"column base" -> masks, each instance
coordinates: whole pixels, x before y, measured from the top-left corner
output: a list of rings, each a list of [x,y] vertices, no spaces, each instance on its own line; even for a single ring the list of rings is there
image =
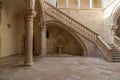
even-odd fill
[[[24,65],[27,66],[32,66],[33,64],[33,62],[24,62]]]

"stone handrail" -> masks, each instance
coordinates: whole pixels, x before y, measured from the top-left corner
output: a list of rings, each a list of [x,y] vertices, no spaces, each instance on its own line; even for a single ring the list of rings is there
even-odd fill
[[[111,53],[112,49],[100,36],[98,36],[96,42],[98,49],[102,52],[100,53],[104,53],[102,55],[104,59],[109,60],[107,61],[112,61],[112,57]]]
[[[114,36],[114,41],[117,47],[119,47],[120,45],[120,38],[118,36]]]
[[[111,49],[108,44],[106,44],[104,40],[96,33],[85,26],[79,22],[69,16],[63,12],[56,8],[50,4],[46,2],[45,3],[45,13],[49,16],[50,16],[58,21],[63,24],[70,28],[72,30],[73,30],[81,35],[85,38],[86,38],[96,44],[97,44],[97,46],[101,52],[102,53],[102,57],[103,57],[108,60],[108,59],[112,59],[109,57],[107,57],[111,55]]]
[[[72,18],[63,12],[53,6],[46,2],[45,3],[45,9],[46,7],[45,12],[46,14],[54,18],[58,21],[65,24],[66,26],[71,27],[69,28],[76,31],[86,38],[94,42],[95,42],[96,39],[98,34],[86,27],[82,24],[81,24],[76,20]]]

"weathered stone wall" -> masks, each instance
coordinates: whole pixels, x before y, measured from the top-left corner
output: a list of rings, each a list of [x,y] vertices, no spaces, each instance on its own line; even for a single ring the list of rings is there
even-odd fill
[[[3,57],[15,54],[16,52],[16,33],[15,20],[13,14],[14,14],[11,9],[8,10],[7,8],[6,10],[6,6],[8,8],[8,6],[3,5],[1,13],[1,22],[0,29],[1,33],[0,31],[1,39],[1,46],[0,44],[1,48],[0,50],[1,50],[0,54],[1,52],[0,57]]]
[[[104,34],[102,33],[103,29],[103,26],[102,28],[103,24],[103,10],[101,9],[59,9],[62,11],[67,14],[73,18],[87,27],[92,30],[99,34]]]

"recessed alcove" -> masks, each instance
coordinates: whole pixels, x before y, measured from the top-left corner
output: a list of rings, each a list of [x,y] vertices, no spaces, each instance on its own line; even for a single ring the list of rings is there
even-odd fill
[[[57,25],[52,23],[49,24],[47,24],[47,32],[49,32],[49,38],[47,38],[47,55],[62,55],[77,56],[83,56],[87,53],[84,52],[87,52],[83,50],[85,50],[82,43],[81,45],[80,42],[76,39],[77,38],[65,29],[63,28],[64,26]]]

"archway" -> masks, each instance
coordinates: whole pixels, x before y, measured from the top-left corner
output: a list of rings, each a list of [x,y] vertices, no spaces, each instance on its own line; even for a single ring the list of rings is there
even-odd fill
[[[66,27],[65,25],[56,21],[46,21],[47,29],[47,37],[46,35],[47,39],[47,47],[48,45],[47,49],[48,55],[56,55],[60,54],[65,55],[70,55],[85,56],[87,54],[87,50],[84,44],[75,33],[76,32],[74,32]]]
[[[118,22],[120,15],[120,1],[118,1],[118,2],[114,8],[113,9],[112,14],[111,12],[110,23],[109,21],[110,25],[110,26],[112,29],[113,37],[115,35],[116,36],[118,32],[117,27],[118,29]]]

